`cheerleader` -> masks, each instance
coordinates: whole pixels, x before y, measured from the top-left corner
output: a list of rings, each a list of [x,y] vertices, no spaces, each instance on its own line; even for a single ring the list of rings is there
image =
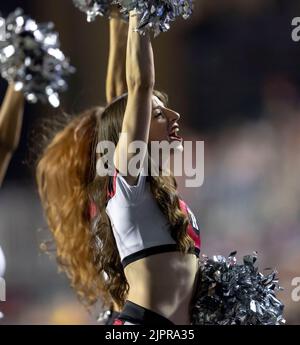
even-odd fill
[[[126,80],[127,92],[120,95],[118,91],[108,95],[109,104],[103,110],[98,107],[87,110],[75,118],[62,130],[56,134],[41,156],[37,166],[36,176],[39,192],[49,226],[56,243],[58,264],[67,275],[82,301],[90,306],[101,298],[109,306],[113,302],[121,313],[113,320],[113,325],[154,325],[167,326],[176,324],[189,325],[191,321],[190,307],[198,264],[200,248],[200,235],[195,218],[188,206],[179,196],[174,175],[162,175],[162,156],[157,163],[158,176],[151,175],[150,167],[152,161],[149,150],[140,151],[141,163],[136,173],[127,173],[127,165],[135,155],[128,151],[128,143],[138,140],[149,146],[154,142],[176,143],[176,148],[182,151],[182,138],[178,135],[180,114],[168,107],[166,95],[154,89],[155,79],[154,57],[149,32],[142,36],[134,30],[137,26],[137,14],[130,12],[126,51]],[[115,168],[113,176],[97,174],[97,162],[103,158],[97,149],[97,143],[112,142],[116,147],[113,159]],[[124,64],[118,54],[120,67]],[[144,168],[147,161],[149,169]]]

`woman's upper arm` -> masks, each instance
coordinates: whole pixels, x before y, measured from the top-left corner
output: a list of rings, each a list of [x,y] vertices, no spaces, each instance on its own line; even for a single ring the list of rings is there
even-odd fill
[[[141,35],[135,30],[138,26],[138,14],[134,11],[130,11],[127,46],[126,53],[126,80],[128,91],[128,95],[127,104],[122,125],[122,129],[114,156],[114,162],[115,166],[119,171],[125,177],[129,183],[135,183],[141,169],[147,152],[147,148],[151,118],[152,104],[152,97],[155,80],[154,62],[153,51],[149,34]],[[130,160],[135,156],[136,148],[139,149],[138,153],[139,167],[135,166],[135,171],[131,170]],[[133,141],[139,141],[138,147],[133,146]]]
[[[11,152],[1,145],[1,142],[0,145],[0,188],[2,184],[8,167],[10,160],[12,156],[12,152]]]
[[[130,159],[138,153],[141,160],[138,170],[140,170],[147,153],[147,146],[149,135],[149,130],[151,121],[152,105],[152,99],[153,89],[151,88],[136,87],[136,88],[128,92],[128,99],[122,126],[122,131],[119,138],[114,157],[114,162],[115,166],[126,179],[129,183],[134,184],[138,176],[139,172],[135,172],[131,171],[129,163]],[[141,150],[137,152],[136,150],[137,146],[134,145],[133,141],[139,141],[138,146]]]
[[[119,18],[111,18],[109,22],[110,41],[109,46],[109,52],[107,69],[106,82],[106,99],[109,104],[115,97],[117,97],[121,95],[127,91],[126,76],[126,46],[128,30],[128,24]],[[118,9],[116,12],[119,13]]]

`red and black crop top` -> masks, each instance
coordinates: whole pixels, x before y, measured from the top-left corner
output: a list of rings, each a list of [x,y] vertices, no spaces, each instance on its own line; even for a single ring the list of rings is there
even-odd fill
[[[170,234],[168,221],[159,208],[150,190],[150,185],[142,171],[137,181],[136,185],[129,185],[122,175],[116,172],[111,180],[108,192],[109,198],[106,208],[106,212],[109,217],[123,267],[139,259],[155,254],[179,250],[177,244]],[[180,199],[180,206],[183,212],[187,213],[189,220],[189,224],[187,228],[187,233],[192,238],[194,245],[188,250],[199,258],[201,241],[200,233],[195,216],[184,201]]]

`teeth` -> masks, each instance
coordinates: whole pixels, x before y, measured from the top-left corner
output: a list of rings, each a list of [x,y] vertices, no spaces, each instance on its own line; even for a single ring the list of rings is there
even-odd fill
[[[175,128],[171,133],[171,135],[177,135],[179,131],[179,128]]]

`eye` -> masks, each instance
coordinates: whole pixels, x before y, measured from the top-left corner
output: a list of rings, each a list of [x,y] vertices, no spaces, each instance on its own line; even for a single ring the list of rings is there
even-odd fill
[[[163,117],[164,114],[163,113],[161,110],[157,111],[155,114],[155,118]]]

